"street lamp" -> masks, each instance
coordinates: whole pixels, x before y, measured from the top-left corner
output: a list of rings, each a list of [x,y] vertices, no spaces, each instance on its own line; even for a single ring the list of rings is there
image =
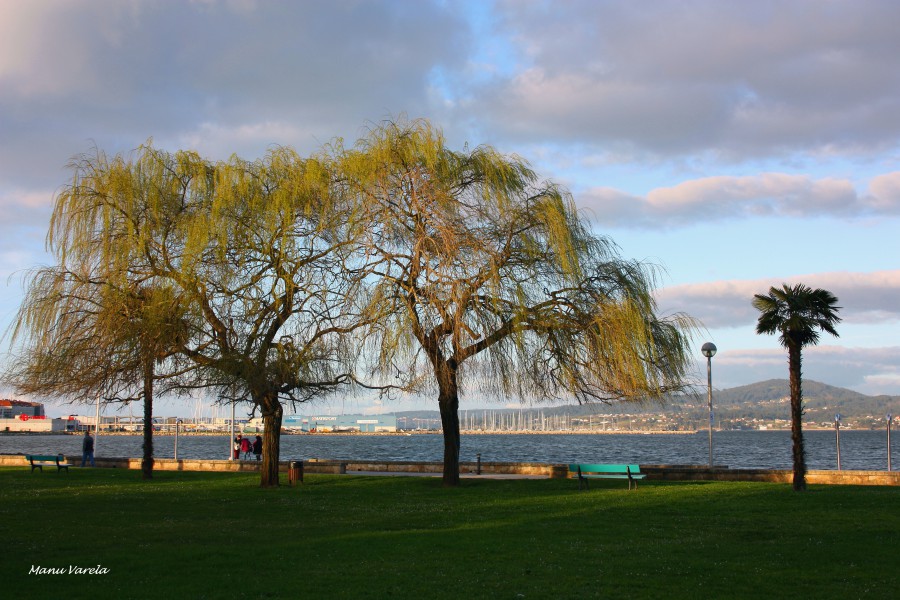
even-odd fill
[[[841,465],[841,458],[840,435],[840,426],[842,415],[839,413],[835,415],[836,446],[837,458],[837,470],[842,470]]]
[[[182,421],[181,419],[176,419],[175,428],[174,451],[174,460],[178,461],[178,446],[179,428]]]
[[[713,440],[712,436],[713,422],[712,394],[711,373],[711,360],[718,350],[713,342],[706,342],[701,348],[701,353],[707,358],[708,376],[708,399],[709,421],[708,431],[709,433],[709,468],[713,468]]]
[[[235,400],[232,400],[231,407],[230,435],[230,439],[228,444],[229,452],[229,461],[235,460],[234,442],[235,438]]]
[[[890,471],[892,470],[891,461],[891,427],[893,415],[889,413],[886,415],[887,427],[887,470]]]

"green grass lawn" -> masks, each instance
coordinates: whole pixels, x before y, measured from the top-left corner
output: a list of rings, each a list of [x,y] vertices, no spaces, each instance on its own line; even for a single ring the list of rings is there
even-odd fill
[[[580,493],[572,480],[465,480],[459,489],[444,489],[437,478],[309,475],[303,487],[259,490],[257,474],[157,472],[152,482],[141,482],[139,472],[109,469],[72,469],[71,473],[29,473],[26,468],[0,468],[0,537],[4,545],[2,598],[535,598],[896,598],[900,593],[900,487],[812,486],[806,494],[796,494],[785,484],[699,482],[644,482],[631,493],[622,481],[592,482],[591,490]],[[99,567],[107,574],[28,574],[35,568]]]

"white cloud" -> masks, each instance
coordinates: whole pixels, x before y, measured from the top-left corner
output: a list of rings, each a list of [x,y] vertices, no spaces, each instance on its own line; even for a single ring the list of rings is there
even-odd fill
[[[468,26],[455,7],[439,2],[382,1],[234,2],[166,3],[110,0],[58,1],[0,4],[0,131],[5,132],[0,154],[0,178],[8,186],[30,186],[55,174],[62,179],[68,157],[88,149],[92,141],[109,153],[132,150],[149,138],[169,141],[194,140],[205,124],[233,131],[256,124],[289,124],[286,131],[313,132],[320,143],[340,134],[353,139],[365,123],[405,112],[414,116],[427,113],[433,99],[427,80],[436,67],[465,70],[470,38]],[[224,156],[249,146],[210,149],[211,155]],[[268,143],[295,143],[282,129]]]
[[[896,214],[900,208],[900,172],[893,172],[875,177],[869,182],[869,195],[866,200],[869,205],[877,212],[882,213],[891,213]]]
[[[34,213],[40,213],[38,218],[41,223],[46,223],[46,217],[49,213],[52,206],[55,193],[53,190],[21,189],[22,188],[0,192],[0,221],[7,222],[16,214],[16,218],[35,219]],[[16,224],[22,224],[21,220]]]
[[[512,0],[498,3],[499,31],[515,45],[522,67],[510,77],[499,76],[473,92],[471,109],[488,115],[510,138],[571,140],[669,156],[702,154],[733,159],[794,152],[839,153],[871,152],[896,145],[900,127],[900,77],[894,57],[900,54],[900,40],[892,24],[900,20],[900,5],[890,1],[824,2],[815,0],[734,2],[703,0],[687,4],[675,1],[604,3],[585,0],[559,3]]]
[[[185,131],[178,135],[175,143],[178,147],[191,148],[205,157],[213,159],[225,159],[234,154],[250,159],[262,156],[267,149],[275,145],[298,147],[312,151],[317,149],[321,142],[316,140],[315,133],[307,130],[294,123],[286,121],[263,121],[259,122],[218,123],[206,122],[200,124],[193,130]]]
[[[783,283],[795,284],[802,283],[810,287],[827,289],[837,296],[841,309],[839,313],[844,322],[852,324],[885,323],[900,320],[900,270],[867,273],[840,272],[800,275],[781,278],[723,281],[672,286],[659,290],[657,297],[659,304],[666,312],[675,311],[685,312],[700,320],[707,328],[734,327],[755,323],[759,313],[750,305],[754,294],[767,293],[770,286],[779,286]]]
[[[0,274],[9,274],[31,266],[45,257],[41,251],[45,240],[55,192],[48,190],[39,191],[35,190],[15,189],[7,191],[0,191]]]
[[[604,225],[638,228],[666,228],[711,221],[769,216],[799,218],[837,217],[841,218],[879,216],[900,214],[900,171],[877,176],[870,181],[868,194],[858,194],[850,180],[835,178],[815,179],[807,175],[779,173],[763,173],[751,176],[715,176],[686,181],[669,187],[656,188],[643,197],[633,195],[607,187],[590,188],[578,194],[576,200],[596,220]]]

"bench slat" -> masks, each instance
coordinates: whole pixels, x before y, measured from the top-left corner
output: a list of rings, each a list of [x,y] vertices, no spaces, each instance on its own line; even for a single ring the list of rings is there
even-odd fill
[[[579,489],[587,486],[587,479],[628,479],[630,490],[633,484],[635,490],[638,484],[633,480],[646,478],[646,474],[641,474],[639,465],[619,464],[587,464],[571,463],[569,466],[569,477],[578,477],[579,483]]]
[[[35,469],[39,469],[42,473],[44,466],[56,466],[58,472],[65,469],[68,474],[68,469],[72,464],[60,462],[65,460],[62,455],[25,455],[24,458],[29,461],[32,474]]]
[[[617,473],[626,473],[630,470],[632,474],[640,473],[640,469],[639,465],[633,464],[582,464],[574,463],[569,465],[569,470],[575,472],[580,468],[583,473],[592,472]]]

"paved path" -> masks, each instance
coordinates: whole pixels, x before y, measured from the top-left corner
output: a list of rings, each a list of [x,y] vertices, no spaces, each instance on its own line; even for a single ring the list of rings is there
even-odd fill
[[[411,476],[426,477],[441,477],[443,473],[431,472],[394,472],[372,471],[356,471],[348,470],[345,474],[369,476],[388,476],[407,477]],[[460,473],[460,478],[473,479],[547,479],[548,475],[501,474],[485,473],[480,475],[473,473]]]

